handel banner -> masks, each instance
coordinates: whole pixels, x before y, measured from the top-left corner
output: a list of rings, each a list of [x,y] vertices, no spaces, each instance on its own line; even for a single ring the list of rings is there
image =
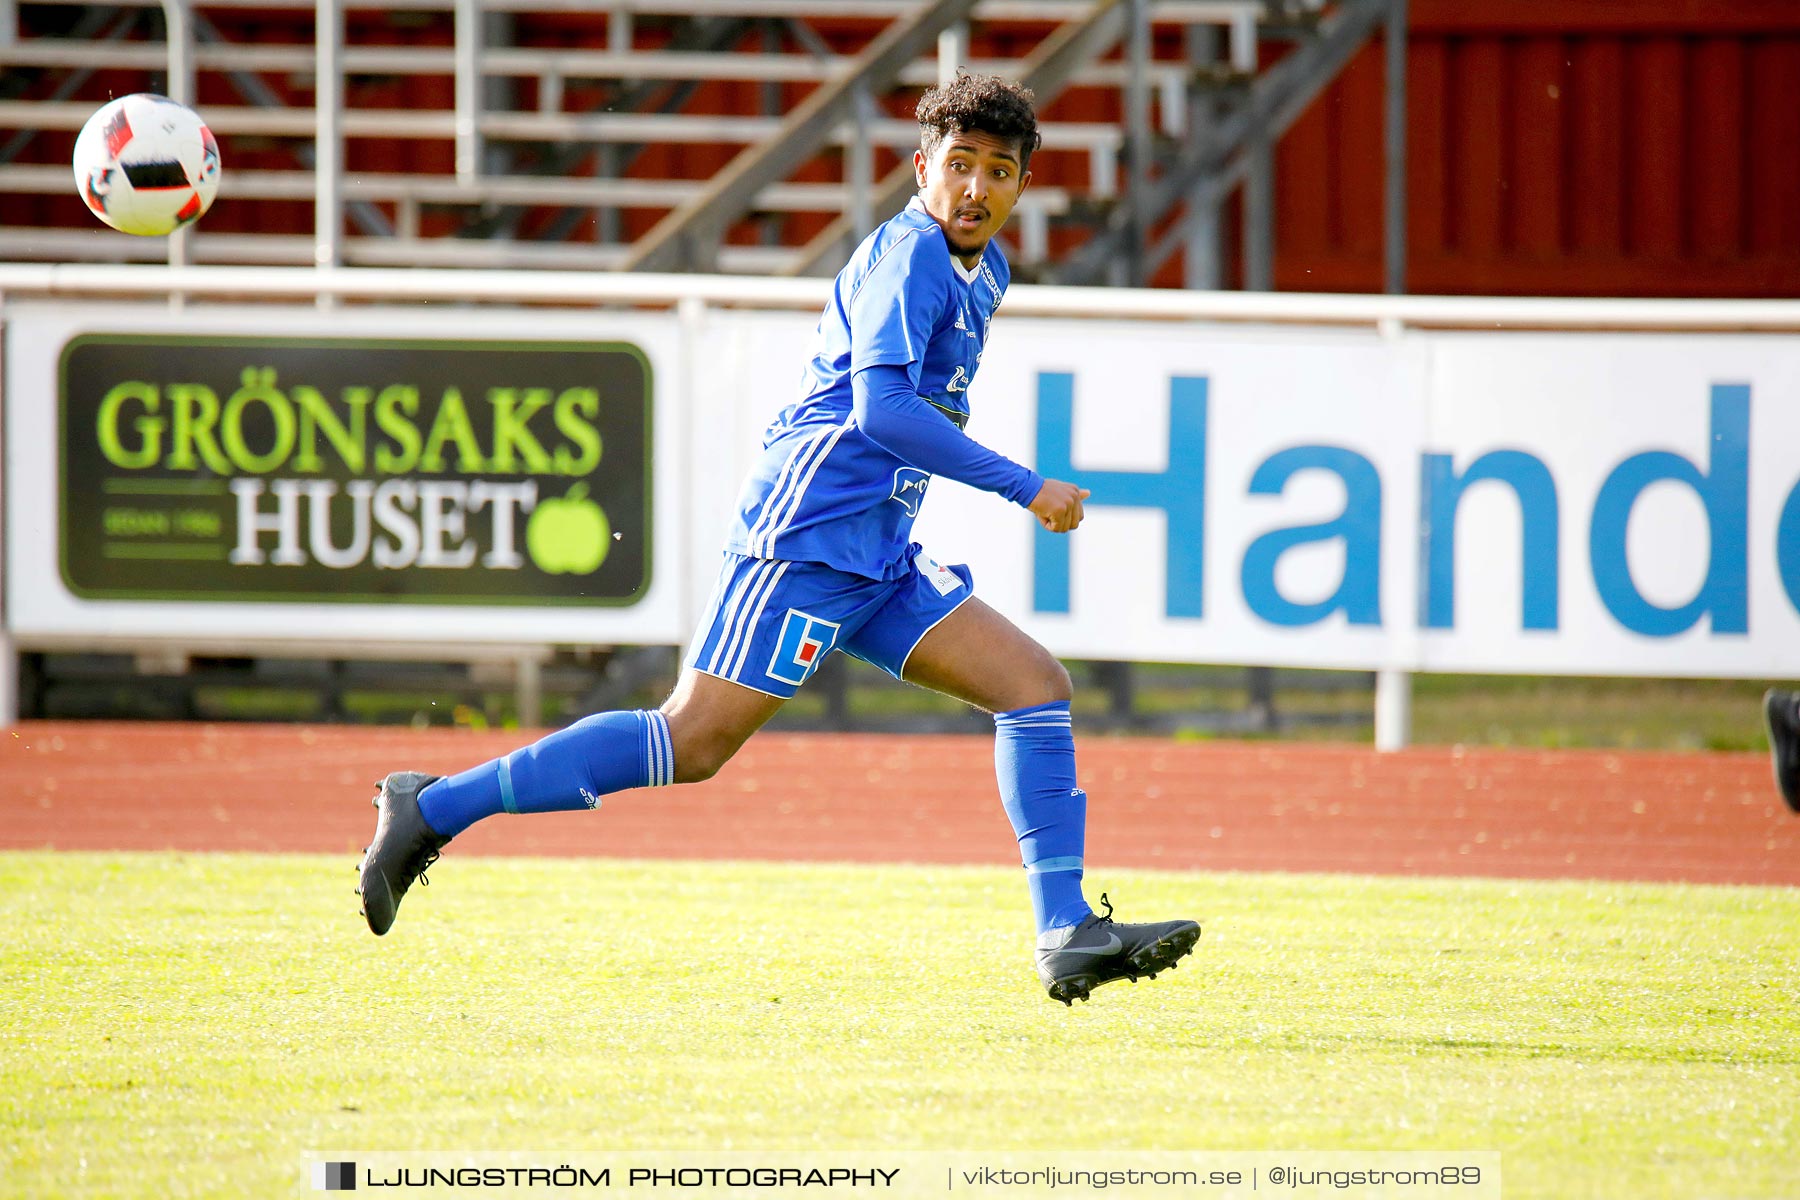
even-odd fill
[[[63,350],[60,375],[60,564],[70,592],[86,598],[211,601],[281,600],[509,605],[630,605],[646,591],[650,577],[652,382],[646,357],[632,344],[311,338],[130,336],[101,334],[78,337]]]

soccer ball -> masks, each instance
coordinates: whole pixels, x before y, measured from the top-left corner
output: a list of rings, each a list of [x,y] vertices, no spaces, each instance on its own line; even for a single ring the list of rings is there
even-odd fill
[[[131,235],[163,236],[198,219],[210,207],[219,187],[221,162],[215,138],[195,112],[158,94],[140,93],[121,97],[100,108],[87,122],[76,141],[72,165],[78,191],[92,212],[109,226]]]

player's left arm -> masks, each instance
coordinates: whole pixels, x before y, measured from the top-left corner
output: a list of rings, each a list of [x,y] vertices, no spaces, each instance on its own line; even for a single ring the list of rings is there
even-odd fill
[[[911,465],[933,475],[940,475],[1002,496],[1022,506],[1029,506],[1043,488],[1044,480],[1037,473],[974,441],[916,392],[909,367],[899,364],[878,364],[858,370],[852,378],[855,422],[872,441]]]

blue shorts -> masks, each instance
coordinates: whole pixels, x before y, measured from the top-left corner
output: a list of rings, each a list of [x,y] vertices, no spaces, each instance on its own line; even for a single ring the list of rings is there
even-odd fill
[[[908,551],[912,569],[893,581],[872,580],[811,562],[750,558],[726,552],[719,579],[686,657],[686,666],[779,698],[790,699],[833,650],[842,650],[901,679],[908,656],[928,632],[973,595],[972,577],[966,566],[940,566],[913,544]]]

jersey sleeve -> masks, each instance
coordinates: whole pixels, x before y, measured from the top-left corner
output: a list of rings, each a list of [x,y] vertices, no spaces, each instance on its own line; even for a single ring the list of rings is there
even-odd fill
[[[852,374],[870,366],[913,364],[909,373],[916,380],[933,332],[951,301],[949,257],[943,246],[919,231],[899,239],[874,263],[858,285],[849,305]]]
[[[857,373],[853,378],[855,419],[869,439],[916,468],[998,494],[1022,506],[1028,506],[1045,483],[1039,474],[972,440],[941,413],[915,393],[905,370],[897,364],[885,364]]]

